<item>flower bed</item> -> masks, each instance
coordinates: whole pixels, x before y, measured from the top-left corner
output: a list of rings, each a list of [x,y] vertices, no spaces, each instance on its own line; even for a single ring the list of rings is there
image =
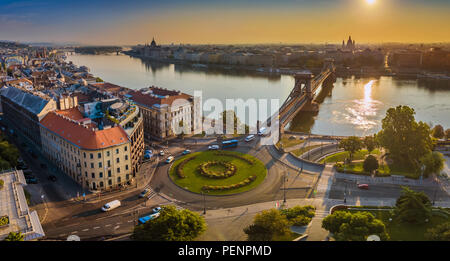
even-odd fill
[[[210,178],[227,178],[233,176],[236,172],[237,169],[236,166],[228,162],[218,161],[208,161],[210,162],[206,162],[199,165],[199,171],[201,174]],[[221,172],[213,171],[209,169],[211,167],[216,165],[217,166],[221,166],[226,169],[225,171]]]
[[[239,183],[234,184],[225,186],[218,186],[204,185],[202,188],[202,190],[209,191],[222,190],[226,190],[239,188],[247,185],[256,180],[256,176],[250,176],[250,177],[246,179]]]

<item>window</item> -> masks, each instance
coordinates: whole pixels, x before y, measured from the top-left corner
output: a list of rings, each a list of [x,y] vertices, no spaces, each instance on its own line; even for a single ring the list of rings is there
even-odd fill
[[[108,185],[112,185],[112,180],[110,178],[108,181]]]
[[[107,166],[110,167],[111,167],[111,163],[109,159],[107,162]]]
[[[101,153],[98,153],[98,159],[102,158],[101,157]]]
[[[93,155],[94,154],[90,153],[90,159],[93,159]]]
[[[91,163],[91,168],[94,168],[94,163]]]
[[[84,162],[84,167],[87,168],[87,164],[88,163]]]
[[[99,172],[99,178],[103,178],[103,173],[101,172]]]
[[[124,149],[124,151],[127,151],[127,146],[125,146]]]
[[[125,169],[128,170],[128,165],[127,166],[126,164]]]
[[[107,155],[109,158],[110,154],[110,151],[107,151]]]
[[[116,152],[116,154],[119,154],[119,149],[117,147]]]
[[[117,157],[116,162],[119,163],[120,161],[119,157],[118,159]]]
[[[84,151],[83,154],[84,158],[86,158],[86,153]]]
[[[118,177],[117,180],[118,183],[122,182],[121,181],[121,177]]]
[[[100,181],[100,187],[103,187],[104,186],[102,181],[101,183]]]
[[[126,180],[129,180],[129,174],[126,174]]]
[[[108,170],[108,177],[111,177],[111,170]]]
[[[100,169],[101,167],[102,169],[102,162],[99,162],[98,164]]]
[[[93,173],[91,174],[92,178],[95,178],[95,173]]]
[[[117,173],[120,173],[120,168],[117,168]]]
[[[128,160],[128,155],[125,155],[125,160]]]
[[[88,177],[87,170],[85,173],[85,177]]]

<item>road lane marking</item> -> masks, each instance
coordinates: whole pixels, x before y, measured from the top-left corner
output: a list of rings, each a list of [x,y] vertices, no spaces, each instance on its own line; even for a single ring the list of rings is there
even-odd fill
[[[111,226],[111,224],[107,224],[107,225],[104,226],[107,227]]]
[[[98,226],[93,228],[95,231],[95,229],[99,229],[101,227]]]
[[[71,234],[79,233],[77,232],[79,231],[75,231],[71,232]]]
[[[117,222],[116,225],[118,225],[122,224],[122,222]]]
[[[89,230],[88,227],[87,229],[83,229],[82,231],[84,232]]]
[[[113,230],[117,230],[120,226],[117,226],[113,228],[115,229]]]
[[[133,222],[133,220],[128,220],[130,221],[126,221],[129,223]]]
[[[59,237],[62,237],[66,235],[67,234],[60,234]]]

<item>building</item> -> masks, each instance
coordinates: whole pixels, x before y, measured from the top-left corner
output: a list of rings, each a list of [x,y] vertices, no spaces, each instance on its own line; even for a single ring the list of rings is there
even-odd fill
[[[25,178],[21,170],[14,170],[0,173],[0,179],[4,182],[3,187],[0,191],[0,217],[7,217],[8,223],[5,225],[0,226],[0,241],[3,241],[7,237],[10,232],[21,233],[26,241],[35,240],[45,236],[44,230],[42,228],[37,212],[29,210],[23,187],[27,186]]]
[[[399,50],[401,51],[397,51],[393,52],[389,58],[389,65],[393,67],[402,68],[402,67],[409,68],[418,68],[422,66],[423,56],[423,52],[419,51]]]
[[[349,37],[346,44],[344,43],[346,42],[342,41],[342,50],[350,51],[354,51],[356,49],[356,45],[355,40],[352,40],[350,35]]]
[[[178,129],[181,121],[184,126],[184,134],[197,133],[201,128],[201,117],[200,100],[190,95],[185,94],[178,91],[163,89],[152,86],[138,91],[130,91],[126,96],[138,105],[144,118],[144,134],[146,139],[151,139],[162,140],[175,137]]]
[[[39,122],[45,117],[48,112],[53,111],[57,109],[56,101],[40,92],[30,92],[14,87],[9,86],[1,89],[1,103],[4,119],[13,129],[17,130],[39,147],[41,146],[40,131]]]
[[[40,121],[42,145],[42,151],[46,157],[55,163],[60,169],[85,188],[92,190],[108,190],[133,184],[144,152],[143,129],[143,119],[137,106],[128,104],[115,117],[113,111],[119,106],[111,106],[107,109],[106,118],[94,119],[87,117],[77,108],[50,112]]]

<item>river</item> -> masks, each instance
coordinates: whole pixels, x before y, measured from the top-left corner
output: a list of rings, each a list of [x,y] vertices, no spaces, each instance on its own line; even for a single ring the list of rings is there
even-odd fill
[[[414,79],[399,79],[383,76],[376,78],[369,77],[358,78],[354,77],[338,78],[330,94],[325,96],[320,106],[320,111],[316,115],[305,113],[298,114],[289,126],[290,130],[329,135],[356,135],[361,136],[375,133],[381,129],[381,122],[388,108],[399,105],[407,105],[414,108],[416,112],[416,119],[435,125],[440,123],[445,128],[450,128],[450,89],[445,86],[437,86],[433,84],[426,84]],[[269,99],[278,99],[280,106],[289,94],[294,84],[293,76],[285,75],[269,76],[262,74],[218,69],[210,70],[183,65],[144,62],[138,58],[134,58],[124,55],[87,55],[75,54],[68,56],[67,60],[79,66],[84,65],[90,68],[90,72],[108,82],[134,89],[138,89],[152,85],[169,89],[175,89],[193,95],[195,90],[202,91],[203,103],[209,99],[217,99],[222,101],[224,109],[226,99],[254,99],[258,100]],[[238,117],[245,120],[249,125],[255,125],[255,120],[251,121],[248,113],[238,113]],[[215,113],[205,112],[205,116],[216,117]]]

